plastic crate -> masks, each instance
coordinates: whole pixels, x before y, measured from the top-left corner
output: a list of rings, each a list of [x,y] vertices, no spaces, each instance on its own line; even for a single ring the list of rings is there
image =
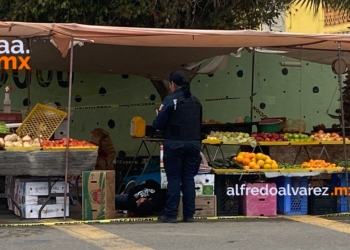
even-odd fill
[[[67,115],[67,113],[45,105],[37,104],[32,110],[29,115],[25,118],[21,125],[16,131],[17,134],[21,136],[29,135],[33,136],[37,136],[41,135],[43,140],[49,140],[54,133]]]
[[[240,210],[243,215],[250,216],[276,216],[277,214],[276,210],[277,204],[277,196],[271,192],[272,188],[276,189],[276,183],[246,183],[246,192],[244,192],[242,199],[241,197],[242,202],[240,204]],[[257,190],[261,190],[262,193],[254,194],[252,192],[253,187]],[[264,194],[262,192],[266,191]]]
[[[236,184],[239,184],[239,176],[233,175],[216,175],[215,178],[215,194],[217,198],[217,216],[235,216],[239,215],[239,196],[236,195],[232,196],[228,196],[227,193],[227,188],[231,187],[235,188]]]
[[[308,198],[308,213],[312,215],[319,215],[336,213],[337,211],[337,197],[335,196],[327,196],[315,195],[312,193]]]
[[[307,177],[287,177],[283,176],[281,177],[274,178],[274,182],[275,182],[279,191],[282,187],[287,191],[286,195],[282,195],[278,194],[277,197],[277,213],[287,215],[304,215],[308,213],[308,195],[302,195],[298,192],[297,194],[293,194],[292,189],[293,187],[296,192],[298,188],[302,188],[307,190],[308,186],[308,181]]]
[[[0,113],[0,121],[4,122],[8,124],[13,123],[22,123],[22,114],[20,113]]]
[[[348,206],[347,197],[344,192],[343,194],[335,196],[336,198],[336,212],[341,213],[348,212]],[[346,176],[343,172],[342,174],[332,174],[331,179],[331,188],[333,189],[336,187],[342,187],[346,188]],[[350,174],[349,177],[349,186],[350,184]]]

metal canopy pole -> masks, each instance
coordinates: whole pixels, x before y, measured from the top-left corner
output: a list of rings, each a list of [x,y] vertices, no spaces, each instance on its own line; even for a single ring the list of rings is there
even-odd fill
[[[250,98],[251,106],[251,112],[250,114],[251,118],[251,122],[253,122],[253,111],[254,103],[253,99],[254,95],[254,91],[255,75],[255,48],[253,48],[252,55],[252,71],[251,88],[251,94]]]
[[[341,55],[340,57],[341,51],[341,44],[342,43],[338,42],[338,58],[339,64],[338,62],[339,67],[338,74],[338,81],[340,94],[341,112],[341,121],[342,131],[343,143],[344,157],[345,165],[345,169],[346,187],[348,191],[349,189],[348,168],[347,159],[346,145],[345,138],[345,128],[344,109],[343,101],[342,86],[342,73],[340,59],[341,61]],[[347,203],[348,213],[350,210],[350,198],[348,195],[347,197]]]
[[[71,53],[70,54],[70,61],[69,80],[68,100],[68,115],[67,113],[68,118],[67,129],[66,152],[65,176],[64,189],[64,220],[66,220],[66,216],[67,196],[68,174],[69,160],[69,148],[70,128],[71,106],[71,97],[72,89],[73,69],[73,55],[74,39],[72,36],[70,46]]]
[[[30,111],[31,101],[31,79],[32,73],[31,69],[26,69],[26,77],[25,77],[27,85],[27,96],[28,100],[27,104],[27,114],[25,115],[28,115]],[[31,54],[31,44],[32,40],[31,38],[27,38],[27,45],[28,49],[30,52]]]

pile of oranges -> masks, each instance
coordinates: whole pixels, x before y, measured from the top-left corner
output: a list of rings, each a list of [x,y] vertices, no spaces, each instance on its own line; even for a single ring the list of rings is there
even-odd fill
[[[234,159],[236,162],[243,165],[243,168],[247,170],[252,169],[256,170],[261,169],[278,169],[278,165],[276,161],[271,159],[269,156],[262,153],[256,153],[258,154],[247,152],[240,152]]]
[[[332,164],[327,162],[323,160],[314,160],[312,159],[308,162],[303,162],[301,166],[304,168],[333,168],[337,167],[336,164]]]

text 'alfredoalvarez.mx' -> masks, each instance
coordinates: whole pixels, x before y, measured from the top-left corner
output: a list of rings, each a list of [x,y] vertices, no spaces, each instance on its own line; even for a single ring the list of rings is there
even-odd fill
[[[31,57],[27,55],[31,53],[29,49],[25,49],[25,44],[20,40],[14,40],[10,42],[6,40],[0,40],[0,65],[2,69],[9,70],[9,69],[18,70],[25,69],[30,70],[29,64],[28,64]]]

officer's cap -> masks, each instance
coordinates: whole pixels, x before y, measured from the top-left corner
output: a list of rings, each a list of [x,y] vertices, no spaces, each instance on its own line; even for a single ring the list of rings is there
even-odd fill
[[[169,79],[170,82],[174,82],[176,85],[181,86],[185,85],[189,85],[189,82],[187,78],[183,72],[181,71],[174,71],[174,72],[170,74]]]

